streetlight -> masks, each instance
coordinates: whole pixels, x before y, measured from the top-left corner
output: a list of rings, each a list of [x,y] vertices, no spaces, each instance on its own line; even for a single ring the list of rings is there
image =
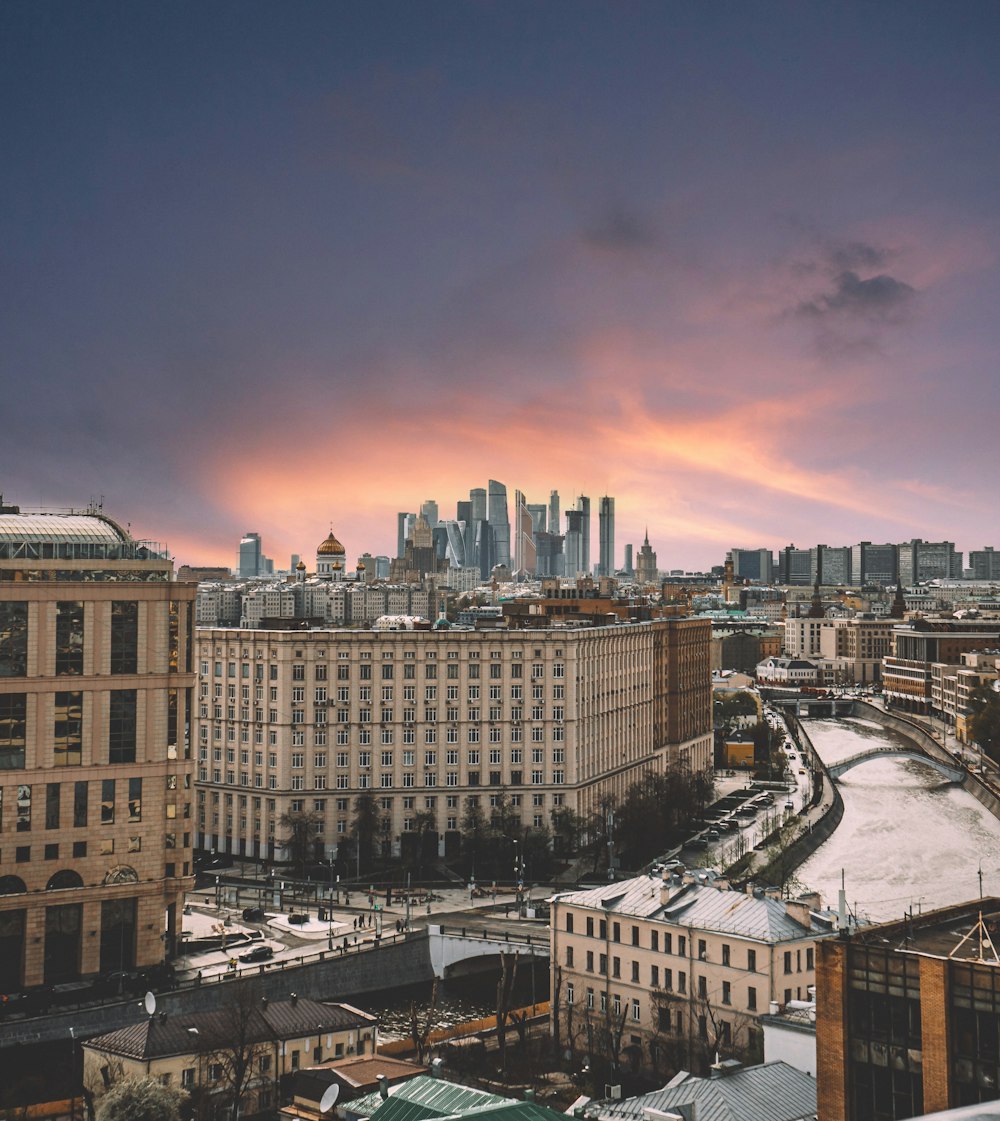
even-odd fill
[[[518,839],[514,839],[513,843],[514,847],[514,863],[515,895],[518,912],[518,917],[520,917],[521,912],[524,866],[523,853],[518,847],[519,843]]]
[[[328,898],[327,902],[328,906],[328,949],[333,950],[332,935],[332,918],[333,892],[334,858],[330,857],[326,862],[329,868],[329,881]]]

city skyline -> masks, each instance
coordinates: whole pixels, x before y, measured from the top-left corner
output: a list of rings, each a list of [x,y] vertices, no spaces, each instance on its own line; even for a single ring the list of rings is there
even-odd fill
[[[332,524],[351,552],[395,553],[395,515],[433,495],[443,504],[494,477],[542,504],[557,477],[566,506],[579,494],[615,496],[616,563],[649,532],[662,568],[707,569],[731,547],[947,538],[967,553],[995,539],[995,483],[975,457],[995,444],[998,268],[994,115],[1000,79],[992,58],[1000,14],[994,5],[738,5],[295,5],[177,3],[166,10],[104,2],[83,8],[6,4],[0,58],[6,176],[0,188],[0,278],[8,314],[1,354],[9,438],[0,466],[0,492],[26,509],[103,501],[110,514],[129,512],[135,533],[165,539],[179,563],[233,565],[233,544],[251,526],[281,567]]]

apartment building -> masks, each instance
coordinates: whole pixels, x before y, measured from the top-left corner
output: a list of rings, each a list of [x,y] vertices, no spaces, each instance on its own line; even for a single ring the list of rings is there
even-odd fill
[[[441,852],[457,840],[461,817],[471,798],[486,812],[503,797],[520,815],[523,826],[548,826],[552,809],[565,805],[586,816],[608,795],[619,798],[641,774],[679,764],[699,771],[711,765],[712,750],[708,620],[668,619],[601,626],[476,632],[438,627],[428,631],[198,629],[197,642],[200,674],[197,721],[197,834],[200,847],[262,858],[282,857],[280,820],[284,814],[307,811],[317,819],[316,859],[330,859],[350,831],[357,796],[368,792],[379,798],[384,831],[382,851],[396,855],[417,814],[434,814]]]
[[[174,583],[170,557],[163,545],[135,539],[104,514],[30,514],[8,506],[0,509],[0,950],[0,991],[71,981],[100,972],[153,965],[171,957],[184,890],[191,888],[193,769],[186,735],[195,678],[191,663],[195,585]]]
[[[817,1074],[819,1121],[892,1121],[1000,1098],[1000,1054],[997,1043],[1000,1020],[1000,963],[992,940],[1000,922],[1000,898],[986,898],[864,928],[848,936],[821,942],[817,957]]]
[[[795,901],[733,890],[723,880],[697,882],[692,876],[646,876],[558,895],[551,903],[552,1010],[559,1021],[560,1042],[580,1054],[609,1060],[620,1069],[646,1069],[661,1074],[683,1068],[705,1071],[715,1058],[760,1055],[759,1016],[790,1001],[806,999],[813,983],[816,940],[831,933],[833,916],[821,911],[819,896],[811,895]]]
[[[828,673],[832,673],[835,682],[859,685],[875,684],[881,680],[882,660],[891,653],[893,620],[872,617],[856,616],[852,618],[826,620],[819,632],[819,652]]]

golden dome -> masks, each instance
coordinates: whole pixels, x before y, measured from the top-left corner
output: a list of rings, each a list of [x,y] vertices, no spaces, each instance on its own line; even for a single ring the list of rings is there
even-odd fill
[[[303,571],[307,568],[304,562],[300,560],[295,567],[299,571]]]
[[[343,567],[340,561],[336,561],[331,565],[331,569],[335,571],[340,571]]]
[[[363,571],[367,568],[364,562],[359,561],[356,566],[358,571]]]
[[[346,555],[346,551],[344,547],[335,537],[331,529],[329,536],[317,547],[317,556],[323,556],[334,555],[341,556]]]

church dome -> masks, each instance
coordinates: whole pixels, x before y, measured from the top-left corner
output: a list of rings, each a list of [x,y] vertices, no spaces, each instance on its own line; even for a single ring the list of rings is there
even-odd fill
[[[346,551],[344,547],[336,538],[331,530],[327,538],[317,547],[317,556],[328,556],[332,555],[341,556],[346,555]]]
[[[335,561],[331,566],[332,570],[337,571],[342,570],[343,566],[340,561]]]
[[[305,571],[306,567],[305,563],[300,560],[296,566],[296,571]]]
[[[356,566],[358,571],[366,571],[366,566],[363,562],[359,561]]]

